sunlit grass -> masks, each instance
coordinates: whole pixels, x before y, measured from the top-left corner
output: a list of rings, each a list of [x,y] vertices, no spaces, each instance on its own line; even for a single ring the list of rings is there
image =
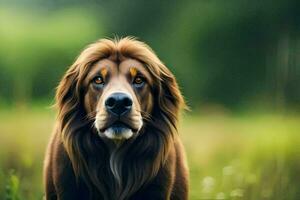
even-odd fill
[[[182,123],[181,134],[185,144],[191,170],[191,199],[298,199],[300,195],[298,188],[300,185],[299,175],[300,159],[300,130],[299,117],[293,116],[258,114],[260,115],[240,116],[225,116],[219,115],[191,117],[186,117]]]
[[[30,110],[11,111],[7,110],[0,112],[0,171],[3,175],[0,174],[0,199],[3,199],[5,187],[8,183],[8,180],[11,170],[14,169],[16,175],[20,181],[19,195],[21,199],[42,199],[42,169],[44,153],[48,139],[52,130],[52,125],[54,120],[54,116],[50,109],[45,108],[40,110]]]
[[[252,114],[238,115],[211,114],[193,115],[185,115],[181,121],[180,134],[185,145],[189,162],[191,182],[190,199],[194,200],[201,199],[270,199],[274,200],[291,199],[299,199],[300,195],[299,189],[300,185],[300,117],[296,115],[286,116],[279,114]],[[42,199],[42,165],[45,148],[51,132],[54,119],[54,112],[46,108],[22,110],[7,110],[0,111],[0,199],[5,199],[9,193],[21,199]],[[15,188],[12,193],[7,187]]]

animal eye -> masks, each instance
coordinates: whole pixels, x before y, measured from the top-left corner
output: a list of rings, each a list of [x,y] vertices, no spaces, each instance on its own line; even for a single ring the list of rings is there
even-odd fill
[[[138,76],[134,78],[133,83],[135,86],[142,86],[144,82],[145,82],[143,78],[139,76]]]
[[[103,79],[101,76],[97,76],[93,79],[93,83],[97,85],[103,85],[104,84],[104,80]]]

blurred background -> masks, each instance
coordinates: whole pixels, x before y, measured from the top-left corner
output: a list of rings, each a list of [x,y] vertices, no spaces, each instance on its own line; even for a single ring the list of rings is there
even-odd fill
[[[42,199],[42,167],[45,148],[51,133],[55,117],[55,110],[51,108],[56,87],[63,74],[86,45],[102,37],[134,36],[150,45],[177,78],[191,111],[183,114],[180,129],[180,134],[186,147],[189,162],[191,179],[190,200],[203,199],[300,199],[300,23],[300,2],[296,0],[246,0],[232,0],[228,1],[208,0],[165,1],[129,0],[118,1],[114,0],[54,0],[50,1],[36,0],[0,0],[0,199]]]

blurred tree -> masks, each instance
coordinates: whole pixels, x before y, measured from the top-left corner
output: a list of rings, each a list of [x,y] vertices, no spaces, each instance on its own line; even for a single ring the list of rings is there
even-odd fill
[[[45,1],[41,0],[12,0],[5,3],[0,21],[0,42],[4,45],[0,45],[0,67],[7,75],[0,75],[0,94],[7,97],[11,91],[1,85],[9,85],[9,80],[14,79],[17,93],[22,96],[22,92],[37,99],[44,98],[49,94],[67,66],[84,45],[101,37],[104,29],[108,37],[133,35],[148,43],[175,74],[190,105],[194,107],[204,104],[214,103],[223,105],[230,108],[238,108],[245,105],[254,104],[289,106],[300,106],[300,63],[299,59],[300,47],[300,6],[298,0],[266,0],[262,1],[236,0],[222,2],[215,0],[160,1],[132,0],[116,1],[90,0],[86,1],[70,0]],[[24,92],[31,87],[24,84],[25,74],[21,75],[15,73],[26,69],[27,80],[32,79],[28,84],[38,86],[31,92]],[[17,10],[6,11],[7,5],[22,6],[28,8],[21,12]],[[42,13],[31,13],[32,8]],[[75,6],[79,9],[67,9]],[[19,60],[31,61],[25,63]],[[19,59],[15,59],[17,54]]]
[[[72,9],[66,9],[54,12],[48,13],[29,12],[25,10],[15,10],[5,9],[0,12],[0,25],[2,28],[0,31],[0,36],[1,47],[0,49],[1,69],[8,74],[2,74],[1,77],[9,77],[0,87],[4,89],[2,95],[12,99],[19,104],[23,104],[29,101],[31,97],[49,96],[49,92],[56,86],[58,79],[62,74],[65,69],[72,61],[82,47],[91,41],[95,40],[101,35],[97,26],[99,27],[99,22],[96,23],[95,18],[88,12],[74,8]],[[75,20],[76,24],[73,23]]]

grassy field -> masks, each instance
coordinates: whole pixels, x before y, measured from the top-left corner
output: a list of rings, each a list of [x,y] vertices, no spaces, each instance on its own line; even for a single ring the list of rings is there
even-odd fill
[[[230,115],[220,114],[184,115],[180,127],[180,133],[185,145],[189,162],[191,183],[190,200],[205,199],[247,199],[256,200],[260,199],[281,200],[300,200],[300,115],[292,115],[252,113],[250,114]],[[14,199],[29,200],[42,199],[42,167],[45,148],[51,132],[54,119],[54,112],[46,108],[20,110],[19,111],[6,109],[0,112],[0,199]]]

